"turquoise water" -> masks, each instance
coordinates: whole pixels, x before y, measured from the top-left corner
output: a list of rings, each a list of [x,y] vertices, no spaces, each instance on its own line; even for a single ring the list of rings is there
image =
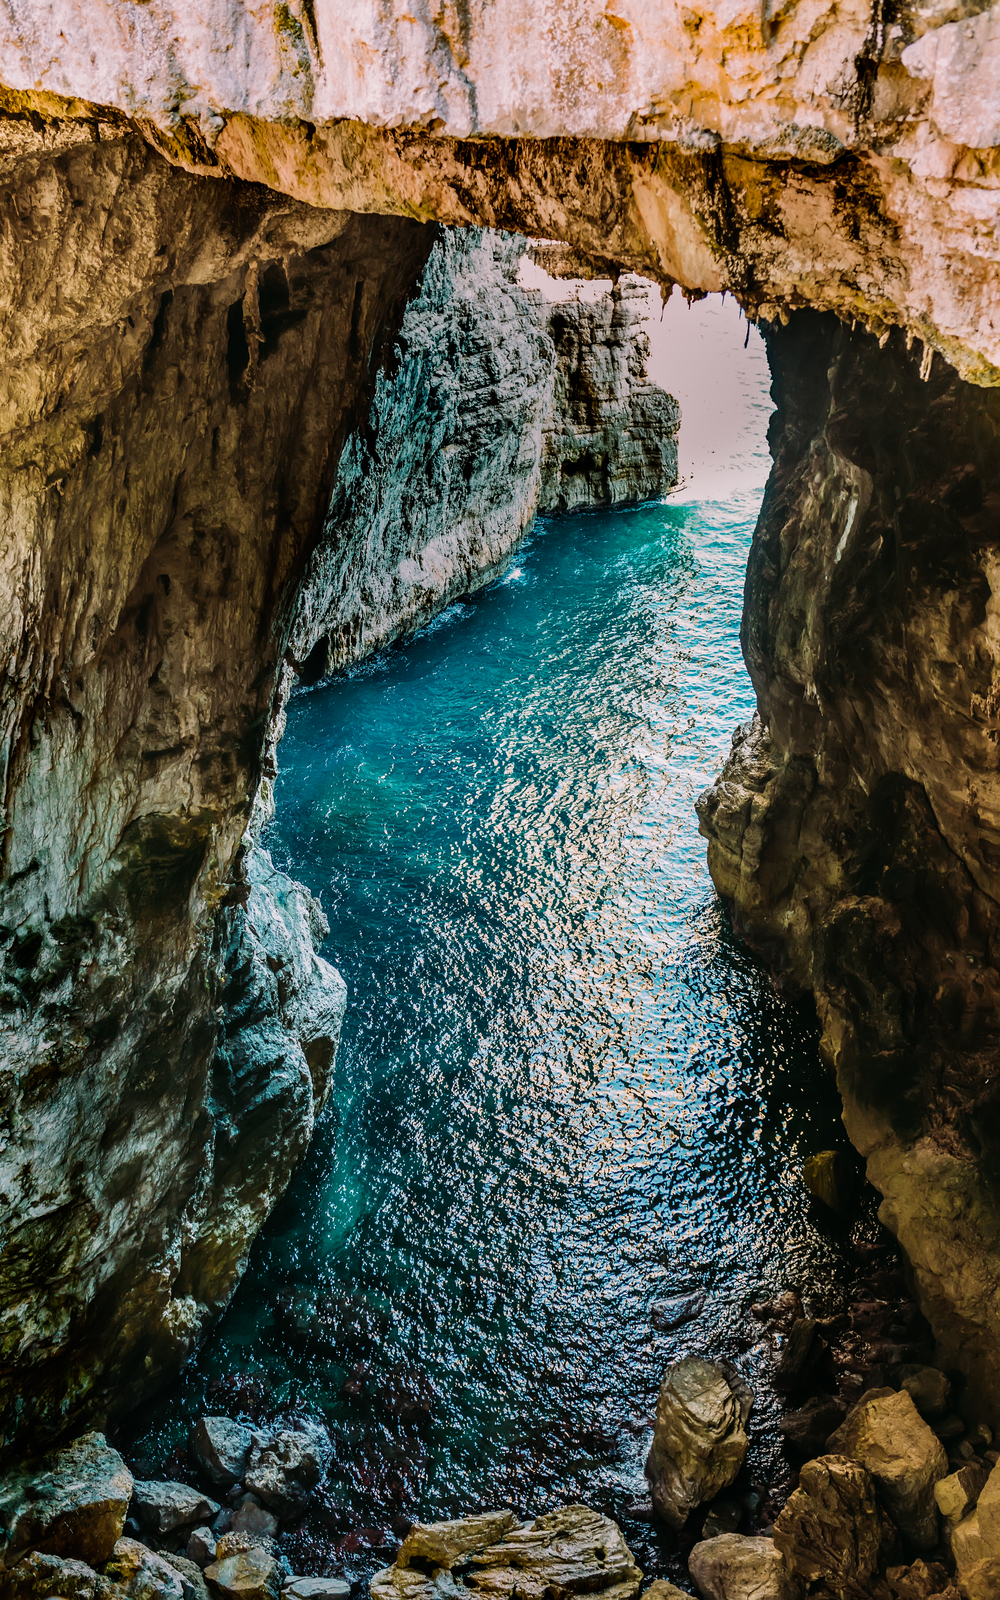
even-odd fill
[[[292,701],[270,845],[276,860],[320,893],[332,927],[325,949],[349,983],[350,1005],[332,1099],[309,1156],[258,1244],[236,1302],[175,1389],[136,1425],[135,1451],[162,1459],[200,1409],[300,1408],[326,1415],[335,1434],[336,1468],[323,1506],[290,1540],[296,1568],[339,1566],[356,1578],[381,1563],[404,1521],[511,1503],[527,1513],[581,1498],[615,1512],[649,1573],[675,1571],[670,1551],[637,1512],[650,1414],[665,1363],[688,1351],[733,1359],[759,1393],[750,1479],[775,1474],[774,1401],[768,1400],[750,1302],[793,1283],[822,1297],[851,1273],[840,1243],[820,1230],[797,1176],[804,1156],[840,1138],[836,1106],[809,1019],[773,994],[766,976],[733,938],[708,880],[692,802],[722,764],[734,725],[753,711],[737,645],[743,569],[760,491],[754,483],[715,501],[685,500],[541,523],[503,581],[449,610],[417,638]],[[651,1326],[652,1304],[695,1289],[706,1296],[701,1314],[671,1333]]]

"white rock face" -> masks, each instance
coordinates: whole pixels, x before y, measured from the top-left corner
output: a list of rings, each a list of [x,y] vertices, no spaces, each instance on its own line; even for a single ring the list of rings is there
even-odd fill
[[[263,183],[314,205],[502,227],[564,240],[693,289],[730,289],[765,318],[800,304],[832,309],[881,333],[895,324],[932,345],[977,383],[1000,382],[1000,301],[997,230],[1000,165],[1000,16],[975,0],[905,0],[887,25],[861,0],[803,0],[764,9],[736,0],[687,7],[679,0],[484,0],[474,5],[400,0],[204,0],[1,0],[0,83],[29,98],[28,110],[94,123],[94,104],[135,120],[167,157],[193,169]],[[610,141],[575,165],[572,151],[539,140]],[[457,143],[472,136],[520,140],[519,154]],[[7,129],[8,145],[29,139],[22,122]]]

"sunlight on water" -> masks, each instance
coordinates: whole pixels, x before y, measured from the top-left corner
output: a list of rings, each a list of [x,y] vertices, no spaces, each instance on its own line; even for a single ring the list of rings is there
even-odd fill
[[[321,896],[332,926],[326,949],[349,983],[350,1006],[332,1100],[311,1152],[259,1243],[236,1302],[172,1395],[145,1418],[141,1447],[162,1452],[235,1373],[260,1375],[272,1399],[323,1412],[331,1421],[337,1456],[325,1522],[300,1534],[299,1563],[336,1557],[351,1575],[366,1569],[358,1546],[386,1541],[393,1518],[445,1516],[510,1502],[526,1513],[577,1498],[612,1509],[651,1574],[674,1569],[649,1525],[633,1517],[657,1386],[666,1362],[690,1351],[733,1359],[759,1392],[751,1470],[764,1477],[773,1464],[775,1408],[764,1391],[750,1301],[790,1283],[819,1292],[850,1273],[839,1244],[819,1231],[798,1178],[803,1157],[837,1137],[836,1106],[808,1021],[773,995],[765,976],[732,937],[711,889],[692,803],[723,762],[733,726],[753,711],[738,644],[743,572],[766,469],[767,372],[757,336],[748,352],[734,306],[672,304],[653,332],[655,377],[699,367],[726,402],[693,400],[689,491],[660,505],[541,522],[502,581],[448,611],[415,639],[294,700],[282,752],[273,856]],[[667,1334],[651,1326],[653,1303],[692,1290],[705,1295],[695,1319]],[[727,420],[714,437],[704,424],[713,404]]]

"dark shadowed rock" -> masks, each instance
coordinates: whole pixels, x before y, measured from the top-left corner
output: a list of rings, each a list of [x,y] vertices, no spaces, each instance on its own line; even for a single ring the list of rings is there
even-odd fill
[[[3,1534],[3,1555],[8,1565],[19,1552],[34,1549],[54,1555],[74,1557],[95,1566],[109,1559],[121,1535],[134,1482],[120,1454],[108,1445],[102,1433],[88,1433],[62,1449],[51,1452],[33,1465],[11,1474],[0,1483],[0,1518]]]
[[[774,1370],[773,1385],[781,1393],[792,1394],[805,1388],[812,1380],[826,1349],[826,1345],[814,1319],[802,1318],[794,1322]]]
[[[304,1508],[311,1493],[324,1478],[333,1451],[329,1437],[322,1425],[309,1422],[294,1430],[284,1430],[271,1436],[255,1435],[245,1478],[246,1486],[267,1507],[280,1517],[292,1515]]]
[[[198,1527],[193,1530],[187,1542],[184,1553],[188,1559],[194,1562],[203,1569],[209,1565],[215,1558],[217,1543],[217,1537],[213,1530],[207,1527]]]
[[[163,1551],[163,1558],[177,1573],[182,1582],[184,1600],[210,1600],[210,1594],[201,1565],[183,1555]]]
[[[939,1562],[928,1563],[923,1558],[919,1558],[909,1566],[890,1567],[886,1574],[887,1583],[894,1600],[961,1600],[958,1592],[947,1569]]]
[[[243,1479],[252,1443],[252,1432],[249,1427],[226,1417],[205,1417],[200,1418],[192,1431],[188,1447],[194,1459],[211,1481],[221,1488],[227,1488]]]
[[[209,1520],[220,1511],[219,1505],[198,1491],[181,1482],[137,1481],[134,1486],[130,1511],[147,1531],[161,1537],[179,1528],[190,1527]]]
[[[951,1401],[951,1384],[946,1374],[933,1367],[909,1364],[903,1364],[894,1375],[900,1387],[909,1393],[922,1417],[929,1422],[933,1423],[942,1419],[948,1414]]]
[[[745,1457],[748,1443],[745,1425],[749,1411],[748,1399],[735,1393],[723,1368],[694,1356],[669,1367],[658,1395],[653,1444],[644,1467],[656,1511],[674,1528],[681,1528],[695,1506],[714,1497],[735,1480]]]
[[[822,1395],[812,1399],[802,1408],[783,1417],[779,1424],[779,1429],[788,1448],[801,1458],[808,1459],[823,1453],[829,1436],[844,1420],[847,1410],[846,1403],[832,1396]]]
[[[245,1494],[234,1509],[230,1529],[234,1533],[243,1533],[265,1538],[275,1536],[278,1530],[278,1520],[274,1513],[265,1509],[253,1494]]]

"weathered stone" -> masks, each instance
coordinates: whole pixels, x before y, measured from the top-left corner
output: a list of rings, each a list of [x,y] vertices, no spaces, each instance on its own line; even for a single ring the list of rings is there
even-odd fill
[[[798,1485],[774,1523],[774,1544],[782,1555],[788,1572],[803,1583],[827,1585],[835,1594],[857,1592],[872,1584],[893,1546],[894,1534],[876,1499],[875,1484],[870,1474],[855,1461],[839,1455],[828,1455],[803,1465]]]
[[[218,1538],[212,1529],[207,1527],[200,1527],[193,1530],[185,1548],[185,1555],[203,1569],[215,1559]]]
[[[514,1512],[498,1511],[452,1521],[426,1525],[414,1524],[403,1541],[397,1556],[396,1565],[402,1570],[418,1560],[436,1567],[450,1568],[470,1552],[480,1551],[502,1539],[516,1523]]]
[[[210,1593],[204,1577],[201,1565],[182,1554],[162,1551],[163,1558],[177,1573],[182,1582],[184,1600],[210,1600]]]
[[[8,1565],[21,1552],[32,1548],[49,1554],[75,1557],[95,1566],[109,1559],[121,1535],[134,1482],[120,1454],[108,1445],[103,1434],[89,1433],[0,1482],[0,1515],[3,1531],[3,1555]]]
[[[956,1523],[964,1518],[976,1505],[989,1476],[989,1469],[970,1463],[936,1481],[934,1488],[935,1501],[942,1516],[949,1522]]]
[[[694,1545],[688,1559],[689,1568],[703,1600],[759,1600],[798,1600],[801,1588],[787,1567],[773,1540],[761,1537],[747,1537],[729,1533]]]
[[[308,1423],[295,1430],[285,1430],[270,1436],[255,1435],[245,1477],[246,1486],[269,1508],[279,1515],[290,1515],[304,1508],[312,1491],[321,1483],[332,1455],[332,1447],[326,1430],[320,1424]]]
[[[232,1532],[248,1534],[258,1537],[272,1537],[278,1532],[278,1520],[274,1514],[266,1510],[252,1494],[246,1494],[234,1509],[230,1527]]]
[[[491,1543],[484,1551],[470,1553],[466,1585],[478,1594],[512,1600],[546,1600],[547,1595],[561,1590],[605,1596],[607,1600],[631,1600],[640,1590],[643,1577],[615,1522],[584,1506],[568,1506],[539,1517],[529,1524],[510,1529],[501,1540]]]
[[[51,1596],[59,1596],[63,1600],[93,1600],[97,1591],[98,1575],[86,1563],[70,1558],[64,1558],[36,1551],[21,1557],[0,1579],[0,1587],[7,1600],[47,1600]]]
[[[744,1409],[722,1368],[694,1356],[669,1367],[664,1378],[658,1396],[653,1441],[645,1466],[656,1511],[673,1527],[680,1528],[696,1505],[710,1499],[734,1481],[745,1458],[748,1442],[745,1425],[748,1408]]]
[[[1000,1461],[992,1468],[986,1483],[982,1488],[977,1501],[977,1511],[980,1530],[989,1547],[990,1554],[1000,1556]]]
[[[204,1416],[199,1418],[192,1431],[189,1443],[189,1449],[194,1459],[211,1481],[221,1488],[228,1488],[243,1479],[252,1442],[252,1429],[225,1416]]]
[[[130,1511],[150,1533],[161,1536],[180,1528],[189,1527],[215,1516],[220,1509],[218,1504],[196,1490],[181,1482],[135,1481]]]
[[[905,1539],[919,1550],[933,1547],[938,1541],[938,1517],[934,1491],[935,1484],[949,1472],[947,1458],[941,1442],[919,1415],[910,1395],[905,1390],[897,1393],[876,1391],[862,1399],[829,1441],[829,1449],[854,1458],[871,1473],[885,1508]]]
[[[105,1575],[115,1583],[128,1600],[184,1600],[184,1587],[181,1575],[173,1568],[165,1557],[155,1553],[135,1539],[123,1538],[117,1541],[112,1558],[105,1566]]]
[[[909,1393],[922,1417],[932,1423],[946,1417],[951,1403],[951,1383],[947,1376],[937,1368],[904,1364],[895,1375],[900,1387]]]
[[[964,1600],[995,1600],[1000,1593],[1000,1557],[993,1556],[980,1560],[965,1568],[961,1573],[961,1592]]]
[[[282,1591],[282,1600],[349,1600],[351,1585],[346,1580],[334,1577],[292,1577],[286,1581]]]
[[[261,1548],[272,1551],[273,1542],[269,1537],[256,1535],[248,1532],[227,1531],[220,1536],[216,1545],[215,1560],[221,1562],[232,1556]]]
[[[642,1594],[641,1600],[693,1600],[689,1593],[681,1590],[671,1583],[664,1580],[654,1580]]]
[[[847,1410],[846,1403],[832,1396],[822,1395],[810,1400],[799,1410],[783,1417],[779,1423],[779,1429],[786,1444],[796,1455],[808,1459],[824,1453],[827,1440],[844,1420]]]
[[[285,1570],[277,1557],[261,1547],[254,1547],[214,1563],[205,1570],[205,1579],[223,1600],[279,1600]]]

